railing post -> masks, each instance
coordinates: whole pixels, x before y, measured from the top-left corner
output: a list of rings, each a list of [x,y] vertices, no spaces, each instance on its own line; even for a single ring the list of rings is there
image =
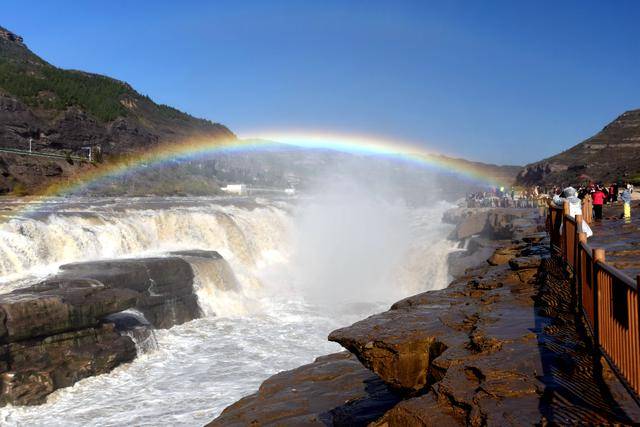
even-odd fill
[[[553,211],[550,199],[546,199],[547,207],[547,214],[546,223],[550,237],[550,247],[549,247],[552,254],[553,254],[554,234],[554,220]]]
[[[605,249],[598,248],[593,250],[593,268],[592,279],[593,289],[592,287],[593,295],[593,313],[594,321],[593,328],[594,342],[596,349],[599,349],[600,344],[599,331],[599,301],[600,299],[599,294],[598,271],[598,262],[604,263],[606,260]]]
[[[592,203],[591,196],[586,194],[583,200],[582,207],[583,218],[589,225],[592,221]]]
[[[565,200],[563,203],[562,222],[562,243],[563,241],[562,249],[562,256],[565,263],[565,269],[568,262],[568,250],[567,246],[568,240],[568,235],[566,225],[566,218],[570,212],[570,207],[569,202]]]
[[[582,258],[581,254],[582,248],[581,244],[584,243],[586,246],[587,240],[586,233],[580,231],[577,235],[576,256],[576,266],[574,274],[574,281],[576,289],[575,294],[577,298],[576,307],[578,313],[580,314],[583,312],[582,299],[582,271],[585,267],[582,263]]]
[[[579,236],[582,231],[582,223],[583,219],[582,215],[575,215],[575,229],[573,243],[573,254],[574,276],[579,269],[577,265],[579,261],[578,258]]]

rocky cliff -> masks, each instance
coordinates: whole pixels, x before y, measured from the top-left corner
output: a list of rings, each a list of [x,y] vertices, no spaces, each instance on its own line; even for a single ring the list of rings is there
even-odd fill
[[[614,423],[629,424],[639,416],[638,411],[626,413],[619,402],[632,403],[620,386],[609,388],[600,369],[594,369],[593,353],[578,324],[571,304],[571,286],[549,257],[548,243],[536,212],[524,210],[473,210],[461,209],[448,214],[447,219],[458,224],[458,232],[494,245],[490,258],[461,271],[447,289],[422,293],[395,303],[389,310],[332,332],[328,337],[349,351],[319,358],[311,364],[275,375],[263,383],[257,392],[229,406],[209,426],[325,425],[389,427],[402,426],[446,426],[604,424]],[[469,256],[483,245],[474,245],[465,256]]]
[[[618,180],[640,182],[640,110],[632,110],[624,113],[602,129],[599,133],[564,152],[543,160],[527,165],[517,177],[517,183],[525,185],[566,185],[579,183],[590,180],[608,183]]]
[[[0,27],[0,148],[28,149],[31,139],[33,149],[38,152],[87,156],[83,147],[91,146],[99,161],[110,161],[131,153],[147,150],[159,144],[171,142],[179,143],[190,137],[235,138],[232,132],[222,125],[194,117],[167,106],[154,103],[149,97],[141,95],[126,83],[104,76],[80,71],[60,69],[48,63],[29,50],[20,36]],[[81,168],[91,166],[77,162],[68,162],[38,157],[23,158],[0,152],[0,193],[15,190],[28,190],[43,182],[71,177]]]

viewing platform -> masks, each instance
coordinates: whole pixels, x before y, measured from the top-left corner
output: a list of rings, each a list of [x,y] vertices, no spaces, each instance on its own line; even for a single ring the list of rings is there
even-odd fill
[[[590,224],[595,234],[588,240],[592,246],[602,248],[606,251],[606,259],[609,264],[633,278],[640,275],[640,201],[633,200],[631,209],[632,215],[630,219],[621,218],[623,211],[622,204],[608,205],[603,210],[604,220]]]
[[[638,218],[633,218],[634,209],[638,212],[638,201],[632,202],[632,218],[622,218],[622,205],[605,206],[603,219],[598,221],[592,219],[590,202],[582,203],[582,215],[570,216],[569,202],[565,201],[563,208],[550,204],[547,219],[552,255],[559,261],[567,281],[571,286],[570,298],[577,318],[586,330],[586,336],[595,352],[592,365],[594,371],[610,369],[626,389],[630,398],[640,405],[640,293],[638,287],[640,283],[640,258],[640,231]],[[593,236],[587,238],[585,222],[592,228]]]

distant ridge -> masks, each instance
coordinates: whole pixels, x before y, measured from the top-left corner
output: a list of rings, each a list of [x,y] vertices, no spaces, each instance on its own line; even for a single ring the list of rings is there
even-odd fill
[[[606,184],[617,180],[639,182],[640,178],[640,110],[632,110],[624,113],[606,126],[598,133],[592,137],[559,154],[525,166],[516,179],[518,183],[524,185],[564,185],[575,184],[587,181],[602,181]]]

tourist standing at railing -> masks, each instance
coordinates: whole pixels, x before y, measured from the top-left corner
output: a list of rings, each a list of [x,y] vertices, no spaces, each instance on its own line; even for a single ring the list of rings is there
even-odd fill
[[[631,219],[631,194],[629,190],[625,189],[621,195],[620,197],[623,202],[623,217],[625,220],[625,222],[629,223]]]
[[[602,213],[603,205],[607,197],[606,191],[602,186],[598,184],[595,188],[591,195],[593,203],[593,207],[595,216],[595,220],[602,220]]]
[[[556,194],[553,198],[553,204],[558,208],[563,208],[565,201],[569,203],[569,216],[573,218],[577,215],[582,215],[582,201],[577,197],[578,195],[577,191],[572,187],[568,187],[563,190],[561,194]],[[587,237],[590,237],[594,234],[586,221],[582,223],[582,231],[586,233]]]

